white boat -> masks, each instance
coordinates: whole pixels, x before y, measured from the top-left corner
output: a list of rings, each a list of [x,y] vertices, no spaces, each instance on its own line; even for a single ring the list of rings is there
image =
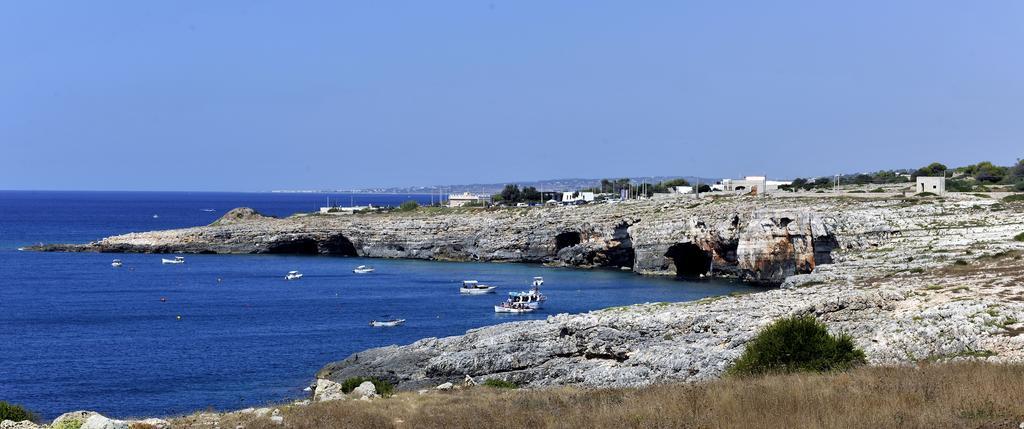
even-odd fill
[[[513,303],[506,301],[499,305],[495,305],[494,308],[495,313],[528,313],[537,310],[523,303]]]
[[[352,270],[355,273],[360,274],[371,273],[375,271],[372,267],[364,265],[361,265]]]
[[[152,217],[155,219],[160,217],[156,214],[155,213]]]
[[[510,292],[508,301],[506,302],[515,304],[520,303],[534,309],[539,309],[548,298],[539,291],[539,290],[544,281],[542,277],[534,277],[530,291],[514,292]]]
[[[112,267],[121,267],[123,264],[123,262],[119,259],[114,259],[111,264]]]
[[[475,280],[467,280],[462,282],[462,285],[459,290],[461,294],[475,295],[493,293],[495,292],[496,287],[492,286],[484,285]]]
[[[404,323],[406,319],[392,319],[394,320],[378,321],[374,320],[370,322],[370,326],[377,327],[392,327],[400,325]]]
[[[186,262],[185,261],[184,257],[180,256],[176,256],[172,259],[162,258],[162,264],[183,264]]]
[[[294,280],[301,279],[304,275],[298,271],[290,271],[286,274],[285,279],[288,280]]]

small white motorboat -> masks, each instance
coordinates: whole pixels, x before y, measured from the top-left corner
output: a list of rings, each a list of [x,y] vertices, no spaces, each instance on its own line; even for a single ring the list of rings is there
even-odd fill
[[[301,279],[304,275],[298,271],[290,271],[286,274],[285,279],[288,280],[294,280]]]
[[[111,266],[117,268],[115,267],[119,267],[123,266],[123,262],[119,259],[113,259]]]
[[[392,319],[394,320],[378,321],[374,320],[370,322],[370,326],[375,327],[392,327],[400,325],[404,323],[406,319]]]
[[[354,273],[361,274],[371,273],[374,272],[374,268],[365,265],[361,265],[352,270]]]
[[[462,285],[459,290],[461,294],[476,295],[494,293],[496,288],[497,287],[480,284],[475,280],[466,280],[462,282]]]
[[[155,219],[158,218],[160,217],[156,214],[155,214],[151,217]]]
[[[162,258],[162,264],[183,264],[186,262],[185,261],[184,257],[180,256],[176,256],[172,259]]]
[[[513,313],[518,314],[523,313],[527,313],[535,311],[536,309],[529,306],[524,303],[514,302],[510,302],[506,301],[499,305],[495,305],[494,308],[495,313]]]

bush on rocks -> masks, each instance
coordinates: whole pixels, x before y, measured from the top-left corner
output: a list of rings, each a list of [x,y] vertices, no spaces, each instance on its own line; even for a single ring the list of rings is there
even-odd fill
[[[29,421],[34,422],[38,421],[38,415],[28,410],[21,406],[0,401],[0,423],[4,420],[9,420],[17,422],[22,421]]]
[[[739,359],[735,361],[729,370],[730,374],[745,375],[807,371],[820,372],[845,370],[866,362],[864,353],[854,345],[851,337],[847,335],[834,336],[828,333],[826,326],[810,316],[796,316],[778,320],[766,327],[747,345],[746,349]]]
[[[372,383],[374,386],[378,395],[382,397],[388,397],[392,395],[394,391],[394,386],[388,382],[374,377],[352,377],[343,381],[342,386],[342,392],[347,394],[352,392],[357,387],[364,382],[368,381]]]
[[[1015,241],[1024,242],[1024,232],[1022,232],[1014,237],[1014,239]]]

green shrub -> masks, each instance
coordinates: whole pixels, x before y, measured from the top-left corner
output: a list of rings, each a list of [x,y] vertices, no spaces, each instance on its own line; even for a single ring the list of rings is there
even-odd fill
[[[1024,242],[1024,233],[1017,234],[1014,238],[1015,241]]]
[[[516,383],[499,379],[491,378],[484,381],[483,385],[490,387],[504,389],[515,389],[519,387]]]
[[[377,394],[383,397],[390,397],[394,392],[394,386],[388,382],[374,377],[352,377],[345,380],[342,384],[342,391],[347,394],[352,392],[357,387],[364,382],[368,381],[372,383],[375,387]]]
[[[57,424],[51,427],[51,429],[80,429],[83,425],[85,421],[74,418],[68,418],[61,421]]]
[[[876,188],[871,190],[868,192],[875,193],[882,193],[886,192],[886,190],[882,188]]]
[[[2,401],[0,401],[0,421],[7,420],[18,422],[19,421],[31,421],[33,422],[38,421],[39,417],[38,415],[18,405],[12,404]]]
[[[810,316],[796,316],[778,320],[766,327],[749,343],[740,358],[733,363],[729,370],[730,374],[745,375],[807,371],[821,372],[845,370],[866,362],[864,353],[855,347],[851,337],[847,335],[834,336],[828,333],[826,326]]]
[[[849,191],[849,193],[867,193],[863,190],[851,190],[853,191]]]
[[[1016,194],[1008,196],[1007,196],[1002,199],[1002,201],[1007,202],[1019,202],[1024,201],[1024,194]]]
[[[411,200],[400,203],[399,210],[404,211],[411,211],[415,210],[419,208],[419,204],[415,201]]]
[[[917,194],[914,196],[922,197],[937,196],[937,194],[930,192],[922,192]]]

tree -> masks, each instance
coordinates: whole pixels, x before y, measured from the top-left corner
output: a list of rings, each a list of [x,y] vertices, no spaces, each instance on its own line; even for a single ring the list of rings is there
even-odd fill
[[[1010,168],[1009,174],[1013,182],[1017,182],[1024,181],[1024,160],[1018,159],[1017,164]]]
[[[500,195],[502,200],[511,204],[513,204],[520,201],[522,197],[521,192],[518,186],[514,184],[510,184],[505,186]]]
[[[541,194],[535,187],[531,186],[530,187],[526,187],[522,190],[521,194],[522,200],[527,202],[536,201],[542,201],[543,199]]]
[[[944,176],[948,168],[946,165],[937,162],[933,162],[927,166],[919,169],[912,175],[915,178],[919,176]]]
[[[698,186],[698,192],[704,193],[709,192],[713,191],[712,190],[710,186],[706,184],[702,184]]]

